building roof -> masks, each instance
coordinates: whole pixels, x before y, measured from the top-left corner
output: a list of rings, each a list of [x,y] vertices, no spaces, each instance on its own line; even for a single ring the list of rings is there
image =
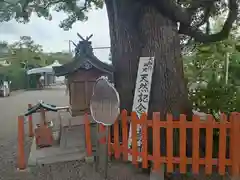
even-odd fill
[[[74,44],[76,46],[75,51],[75,56],[72,61],[61,66],[55,67],[53,67],[53,69],[55,73],[56,76],[64,76],[74,72],[78,70],[79,69],[83,69],[87,70],[92,68],[93,67],[94,67],[104,72],[111,73],[113,73],[114,70],[112,65],[111,65],[104,63],[97,58],[93,53],[93,49],[89,40],[89,38],[86,38],[86,40],[81,37],[82,41],[78,41],[80,42],[76,45]]]
[[[27,72],[28,76],[30,74],[34,74],[49,73],[53,73],[53,67],[61,66],[63,64],[61,64],[56,60],[55,59],[54,63],[51,64],[47,66],[43,67],[33,68],[28,70]]]

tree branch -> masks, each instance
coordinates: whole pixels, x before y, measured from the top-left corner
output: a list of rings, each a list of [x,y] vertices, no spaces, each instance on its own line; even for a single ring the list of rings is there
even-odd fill
[[[188,12],[191,14],[193,13],[198,9],[202,7],[204,8],[209,7],[215,3],[213,2],[219,1],[217,0],[193,0],[192,3],[191,2],[189,8],[187,8]]]
[[[4,0],[0,0],[0,4],[1,3],[11,4],[9,5],[13,4]]]
[[[63,0],[55,0],[57,1],[53,1],[48,3],[44,6],[44,9],[46,9],[55,4],[57,4],[61,2],[63,2]]]
[[[193,0],[190,4],[188,8],[184,8],[182,7],[174,1],[172,0],[160,0],[162,1],[156,0],[150,0],[151,4],[154,5],[155,8],[164,15],[168,17],[170,19],[174,21],[179,22],[182,24],[186,25],[190,25],[192,21],[192,17],[194,13],[195,13],[197,9],[202,8],[200,7],[206,8],[210,7],[215,2],[219,0]]]
[[[238,11],[238,5],[236,1],[237,0],[228,0],[228,7],[229,9],[228,16],[221,31],[215,34],[209,35],[206,33],[204,33],[197,28],[192,28],[194,27],[183,25],[185,24],[180,23],[180,26],[179,33],[183,34],[188,35],[194,38],[196,41],[205,43],[210,42],[214,42],[222,40],[228,37],[229,34],[231,30],[233,22],[237,19]]]
[[[179,5],[174,2],[175,1],[169,0],[160,0],[162,1],[156,0],[150,0],[151,4],[160,12],[164,15],[168,17],[170,19],[177,22],[181,22],[182,24],[189,25],[191,24],[191,17],[187,11],[187,9],[183,8]]]
[[[201,22],[196,25],[196,28],[198,28],[205,24],[209,19],[209,18],[211,14],[210,11],[211,13],[211,6],[210,6],[208,7],[204,10],[204,12],[203,17]]]
[[[19,1],[15,3],[9,2],[5,0],[0,0],[0,4],[2,2],[7,4],[10,5],[16,5],[20,2]]]
[[[172,20],[180,23],[180,28],[179,33],[180,33],[193,37],[196,41],[201,42],[213,42],[221,40],[227,38],[229,34],[232,27],[233,22],[237,19],[238,9],[238,7],[237,0],[228,0],[228,5],[229,11],[228,16],[222,29],[219,33],[214,34],[210,35],[206,33],[203,33],[199,28],[199,27],[207,22],[210,16],[210,10],[213,5],[216,2],[220,0],[193,0],[190,4],[188,8],[184,8],[182,7],[174,1],[172,0],[150,0],[151,4],[160,12],[167,17]],[[203,19],[197,26],[193,27],[191,25],[194,13],[200,8],[204,8],[204,15]]]

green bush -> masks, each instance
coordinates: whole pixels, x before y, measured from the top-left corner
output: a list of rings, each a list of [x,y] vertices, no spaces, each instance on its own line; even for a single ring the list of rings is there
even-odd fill
[[[193,103],[193,105],[194,109],[199,110],[197,111],[213,114],[216,119],[215,113],[216,115],[219,111],[220,112],[228,114],[232,112],[240,111],[240,93],[237,86],[229,81],[229,84],[226,84],[222,81],[217,81],[213,79],[212,79],[208,82],[207,87],[200,88],[202,87],[200,87],[190,91],[190,98]]]
[[[1,67],[0,70],[0,74],[1,74],[7,78],[8,80],[12,82],[11,85],[11,90],[15,90],[24,89],[28,86],[27,85],[26,70],[19,67],[19,66],[13,65],[12,65],[5,67]]]

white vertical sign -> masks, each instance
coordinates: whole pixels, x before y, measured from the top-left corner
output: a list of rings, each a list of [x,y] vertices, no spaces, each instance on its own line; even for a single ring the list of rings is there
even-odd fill
[[[132,110],[134,113],[135,111],[139,119],[142,113],[146,113],[148,112],[148,108],[150,97],[151,85],[152,81],[152,77],[154,66],[154,57],[140,57],[138,68],[138,72],[136,82],[134,98]],[[141,127],[139,124],[137,127],[137,136],[138,152],[141,152],[142,146],[142,134]],[[128,148],[131,148],[132,142],[132,136],[131,138],[132,131],[132,127],[130,126],[129,136],[128,143]],[[131,156],[129,154],[129,160],[131,160]]]

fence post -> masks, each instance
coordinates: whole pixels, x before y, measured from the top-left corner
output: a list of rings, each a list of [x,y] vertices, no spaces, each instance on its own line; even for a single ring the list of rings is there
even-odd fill
[[[18,116],[18,169],[21,170],[25,170],[26,168],[25,156],[24,149],[24,116]]]
[[[33,129],[33,120],[32,115],[29,115],[28,118],[28,124],[29,130],[28,128],[29,136],[29,137],[33,137],[34,136]],[[32,108],[32,104],[28,104],[28,109]]]
[[[239,137],[240,123],[238,117],[239,117],[238,113],[232,113],[231,116],[232,116],[231,121],[231,135],[230,139],[231,143],[230,147],[231,155],[230,157],[232,162],[231,173],[231,178],[232,180],[236,180],[240,178],[239,173],[239,164],[240,160],[239,149],[240,149],[238,145],[239,143],[238,141]]]
[[[86,114],[84,115],[84,119],[85,135],[85,141],[87,156],[92,156],[92,146],[91,137],[90,122],[88,118],[88,115]]]
[[[161,144],[160,139],[161,139],[160,134],[160,128],[161,122],[160,117],[160,113],[156,112],[154,112],[153,115],[152,125],[153,139],[153,157],[154,159],[153,164],[153,168],[150,175],[150,180],[164,180],[164,174],[165,170],[164,165],[160,160],[161,156],[160,151]],[[167,125],[166,128],[168,127]],[[168,138],[167,136],[166,138]]]
[[[116,159],[119,159],[120,157],[120,152],[121,154],[120,149],[119,132],[119,121],[116,121],[114,125],[114,155]]]
[[[192,140],[192,144],[194,144],[192,148],[192,170],[193,174],[198,174],[199,172],[199,150],[200,134],[200,130],[199,125],[200,121],[200,117],[196,115],[193,115],[193,122],[192,120],[193,125],[192,132],[193,136]]]
[[[101,135],[102,134],[106,131],[106,127],[102,124],[98,124],[98,131]],[[106,137],[105,136],[100,138],[99,139],[99,143],[104,144],[106,143]]]

